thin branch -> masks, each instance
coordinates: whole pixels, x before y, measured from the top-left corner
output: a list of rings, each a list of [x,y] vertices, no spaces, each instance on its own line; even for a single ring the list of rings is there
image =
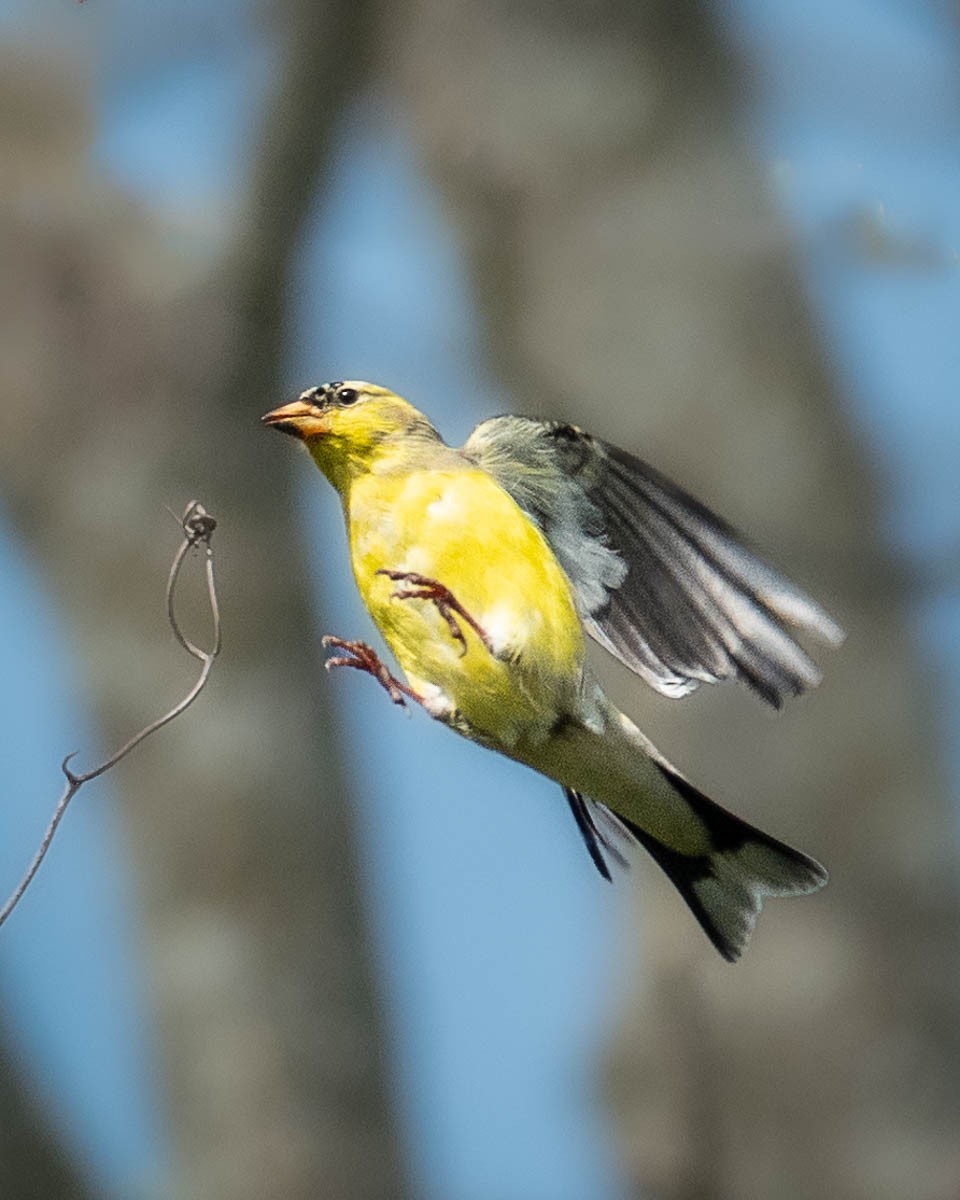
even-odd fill
[[[180,645],[202,664],[198,679],[184,697],[164,714],[137,732],[118,750],[103,763],[86,772],[78,773],[71,770],[69,763],[74,754],[68,755],[61,765],[66,785],[38,848],[20,883],[0,911],[1,927],[20,901],[33,880],[49,849],[58,827],[70,803],[82,786],[109,771],[143,741],[172,721],[191,705],[205,686],[222,646],[220,611],[216,588],[211,537],[217,523],[198,501],[190,501],[179,521],[183,534],[183,539],[173,559],[166,589],[167,613],[173,633]],[[189,550],[202,545],[205,557],[205,578],[213,625],[213,644],[211,649],[205,650],[195,644],[183,632],[175,614],[175,595],[182,567]]]

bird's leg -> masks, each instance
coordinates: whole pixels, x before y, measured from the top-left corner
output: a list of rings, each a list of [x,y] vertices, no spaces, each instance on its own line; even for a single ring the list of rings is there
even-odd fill
[[[332,647],[345,653],[327,659],[324,665],[328,670],[335,667],[351,667],[368,673],[386,690],[394,704],[405,706],[404,696],[422,704],[422,697],[411,688],[394,677],[371,646],[361,641],[349,641],[327,634],[321,639],[323,647]]]
[[[447,587],[438,581],[416,573],[380,569],[375,573],[388,577],[391,581],[412,585],[406,588],[399,588],[391,593],[391,598],[406,599],[425,599],[433,602],[449,627],[452,637],[461,644],[461,657],[467,653],[467,642],[457,620],[458,615],[471,627],[491,654],[495,654],[492,642],[483,628],[461,604]]]

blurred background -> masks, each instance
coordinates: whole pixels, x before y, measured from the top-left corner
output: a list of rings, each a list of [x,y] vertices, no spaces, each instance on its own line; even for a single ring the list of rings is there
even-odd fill
[[[0,1194],[13,1200],[376,1200],[403,1196],[439,1200],[955,1200],[960,1193],[960,936],[957,845],[960,768],[960,49],[956,8],[942,0],[403,0],[5,1],[0,30],[0,892],[13,889],[60,792],[59,759],[75,748],[86,767],[179,697],[193,677],[166,624],[162,586],[179,534],[167,511],[197,496],[215,514],[226,650],[198,706],[77,799],[32,890],[0,936]],[[311,384],[343,377],[375,379],[410,397],[456,442],[482,417],[507,410],[567,418],[644,456],[728,517],[850,630],[818,690],[775,717],[732,687],[669,702],[597,659],[613,695],[701,789],[828,863],[831,887],[805,901],[768,905],[743,963],[723,964],[653,863],[640,859],[610,887],[592,869],[558,788],[389,705],[367,678],[324,675],[319,635],[373,636],[353,591],[336,497],[289,441],[261,431],[258,415]]]

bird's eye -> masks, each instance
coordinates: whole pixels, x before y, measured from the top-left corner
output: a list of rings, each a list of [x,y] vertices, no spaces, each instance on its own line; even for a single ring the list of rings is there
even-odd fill
[[[359,398],[359,394],[356,389],[348,387],[342,387],[337,390],[336,397],[337,403],[342,406],[348,406],[357,402]]]

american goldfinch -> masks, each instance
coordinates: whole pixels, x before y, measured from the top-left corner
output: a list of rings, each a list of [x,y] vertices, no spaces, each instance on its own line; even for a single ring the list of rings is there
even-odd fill
[[[792,625],[836,645],[844,635],[827,613],[742,545],[729,525],[639,459],[568,424],[516,416],[497,417],[479,424],[461,450],[447,446],[425,415],[386,388],[356,380],[319,385],[262,418],[267,425],[299,438],[340,496],[346,520],[353,571],[361,596],[406,677],[398,680],[365,642],[325,639],[338,652],[326,665],[354,667],[372,674],[399,705],[409,699],[461,735],[533,768],[561,785],[593,862],[608,880],[607,856],[623,859],[617,842],[635,838],[666,872],[721,955],[734,962],[750,937],[763,897],[811,892],[827,882],[821,864],[747,824],[697,791],[610,701],[584,661],[586,633],[659,691],[681,697],[702,683],[737,677],[774,705],[820,681],[818,669],[783,628]]]

